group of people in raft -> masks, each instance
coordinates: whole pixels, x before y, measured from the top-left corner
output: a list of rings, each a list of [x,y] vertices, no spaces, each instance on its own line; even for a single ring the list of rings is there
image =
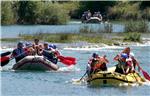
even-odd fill
[[[48,44],[47,42],[42,43],[44,44],[39,43],[39,39],[34,39],[34,43],[33,44],[28,42],[24,44],[22,41],[18,42],[17,47],[17,48],[13,50],[11,57],[14,57],[16,61],[17,62],[24,58],[24,57],[32,55],[36,55],[43,56],[49,60],[50,61],[54,63],[55,64],[57,64],[58,61],[57,56],[61,55],[60,54],[57,49],[56,45],[52,44]]]
[[[55,64],[57,64],[58,60],[58,58],[56,57],[60,56],[60,54],[57,49],[56,45],[50,44],[49,44],[46,42],[42,44],[39,43],[39,39],[34,39],[34,43],[26,43],[24,47],[24,44],[22,42],[18,42],[17,47],[17,48],[13,50],[12,55],[12,57],[15,57],[16,62],[20,61],[22,59],[27,56],[32,55],[38,55],[43,56]],[[119,54],[115,57],[114,58],[115,61],[118,61],[118,65],[117,63],[115,71],[116,72],[123,74],[127,74],[133,72],[135,72],[135,68],[138,63],[134,56],[135,55],[131,52],[129,47],[127,47]],[[109,62],[106,57],[106,55],[102,56],[97,55],[99,54],[93,53],[91,58],[90,58],[88,62],[87,71],[88,75],[89,75],[98,71],[107,71],[107,66],[105,65],[109,63]]]
[[[100,12],[101,11],[95,12],[94,12],[93,16],[92,14],[89,9],[88,11],[87,11],[85,11],[82,15],[81,19],[84,20],[88,20],[92,17],[96,17],[100,19],[101,20],[102,20],[102,16]]]
[[[114,57],[114,60],[119,62],[118,63],[116,66],[115,72],[117,72],[123,74],[134,73],[136,68],[134,67],[138,66],[138,63],[134,56],[134,55],[131,51],[130,53],[130,48],[128,47],[124,49],[121,53]],[[107,71],[107,66],[105,65],[109,63],[109,62],[106,57],[106,55],[102,56],[98,56],[98,54],[94,53],[93,53],[91,58],[89,59],[87,69],[87,74],[89,75],[96,72],[101,71]]]

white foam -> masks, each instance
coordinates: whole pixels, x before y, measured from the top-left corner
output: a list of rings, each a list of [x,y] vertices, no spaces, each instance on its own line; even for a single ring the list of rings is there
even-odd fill
[[[74,65],[70,65],[72,66],[62,67],[61,67],[57,70],[60,71],[80,71],[80,68],[78,68]]]
[[[125,47],[113,46],[106,46],[104,47],[96,47],[98,48],[90,47],[83,47],[69,48],[70,47],[66,48],[68,47],[64,48],[64,50],[75,50],[88,51],[98,50],[107,49],[123,49]]]
[[[87,83],[84,77],[82,80],[81,78],[74,79],[76,78],[72,78],[72,80],[70,82],[75,85],[86,85]]]
[[[15,48],[0,48],[0,51],[4,52],[5,51],[11,51]]]
[[[150,86],[150,81],[147,80],[147,81],[143,83],[143,85]]]

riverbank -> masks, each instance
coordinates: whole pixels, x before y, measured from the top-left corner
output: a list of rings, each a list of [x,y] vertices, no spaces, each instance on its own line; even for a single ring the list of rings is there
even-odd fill
[[[1,43],[2,47],[11,47],[11,46],[15,47],[16,42],[21,41],[33,42],[33,39],[36,38],[40,39],[41,42],[47,42],[56,44],[62,47],[59,48],[97,48],[101,47],[118,46],[149,46],[150,44],[150,33],[141,33],[143,34],[137,33],[101,33],[83,34],[81,33],[77,34],[73,33],[67,34],[69,33],[63,33],[51,34],[47,33],[43,34],[44,33],[39,33],[37,34],[29,35],[24,34],[19,36],[19,38],[3,38],[1,39]],[[129,37],[128,39],[127,41],[127,37]],[[139,36],[141,37],[138,37]]]

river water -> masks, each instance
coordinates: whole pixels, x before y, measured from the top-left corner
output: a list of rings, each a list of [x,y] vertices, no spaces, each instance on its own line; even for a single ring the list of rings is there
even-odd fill
[[[87,26],[91,29],[96,31],[99,30],[104,30],[104,24],[108,24],[108,22],[106,22],[98,24],[84,24],[79,21],[73,21],[75,22],[70,22],[66,25],[15,25],[5,26],[1,26],[1,37],[4,38],[14,38],[18,36],[20,34],[27,34],[42,33],[79,33],[79,30],[85,26]],[[124,30],[124,25],[120,23],[112,23],[112,31],[115,32],[123,32]]]
[[[67,67],[61,63],[57,64],[60,66],[60,70],[56,72],[48,72],[50,71],[43,72],[37,71],[39,72],[33,71],[15,71],[11,70],[12,66],[15,62],[12,60],[8,65],[4,66],[2,71],[1,72],[1,96],[150,96],[150,84],[148,81],[146,84],[139,86],[133,86],[103,87],[99,87],[93,88],[89,87],[85,84],[74,84],[70,82],[76,79],[80,79],[85,72],[85,67],[86,69],[87,62],[93,52],[95,52],[99,54],[99,55],[103,55],[106,54],[110,62],[108,65],[108,67],[114,66],[117,63],[113,61],[113,57],[121,51],[124,47],[111,47],[113,48],[109,47],[107,48],[102,48],[91,50],[93,49],[80,50],[80,48],[77,49],[79,50],[74,50],[74,48],[66,49],[62,49],[60,50],[63,55],[68,56],[73,56],[77,58],[77,64],[74,66]],[[134,52],[135,56],[140,62],[140,64],[144,70],[150,74],[150,46],[131,46],[132,51]]]

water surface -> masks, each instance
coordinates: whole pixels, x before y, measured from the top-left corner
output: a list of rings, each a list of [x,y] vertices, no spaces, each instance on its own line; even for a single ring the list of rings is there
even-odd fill
[[[2,95],[0,96],[150,96],[150,85],[137,86],[111,87],[101,87],[95,88],[87,87],[89,86],[83,84],[81,85],[72,84],[70,81],[74,79],[79,79],[85,73],[85,69],[87,64],[87,62],[93,52],[97,52],[100,56],[106,54],[110,62],[108,65],[110,68],[110,66],[114,66],[117,62],[113,62],[113,57],[120,52],[123,48],[103,48],[105,49],[95,50],[60,50],[64,56],[73,56],[77,58],[77,63],[75,67],[74,67],[69,68],[64,65],[60,63],[58,64],[60,65],[62,70],[57,72],[47,72],[19,71],[14,71],[10,70],[10,69],[14,63],[13,59],[8,65],[4,67],[4,69],[1,73],[1,91]],[[130,48],[132,49],[134,53],[136,58],[140,61],[140,64],[145,71],[149,73],[150,73],[150,46],[136,47],[134,46]]]
[[[107,23],[93,24],[84,24],[80,22],[71,22],[66,25],[15,25],[5,26],[1,26],[1,37],[4,38],[13,38],[18,37],[19,34],[27,34],[42,33],[79,33],[80,28],[84,28],[82,27],[87,26],[93,30],[97,31],[98,30],[104,30],[104,24],[105,24]],[[112,27],[113,32],[123,32],[124,28],[124,26],[122,24],[112,23],[113,26]]]

